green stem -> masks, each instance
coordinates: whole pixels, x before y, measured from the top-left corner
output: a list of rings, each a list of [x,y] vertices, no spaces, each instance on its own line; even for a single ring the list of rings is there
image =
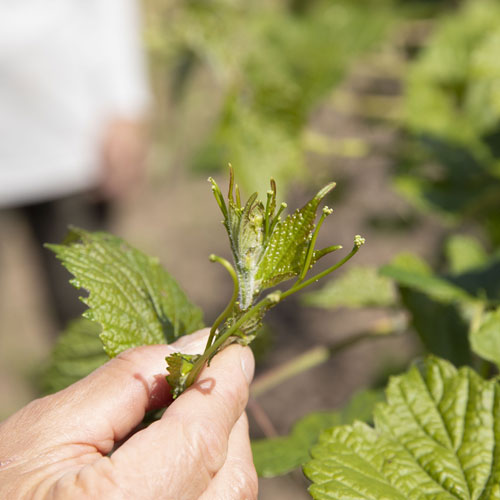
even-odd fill
[[[298,281],[288,290],[282,293],[281,300],[308,286],[324,277],[339,268],[352,258],[356,254],[360,247],[359,245],[354,245],[354,246],[350,253],[345,257],[337,263],[324,271],[314,276],[307,280],[302,282]]]
[[[217,329],[222,322],[227,318],[233,309],[235,303],[238,297],[239,288],[236,273],[232,265],[225,259],[212,254],[209,258],[211,262],[217,262],[223,266],[229,273],[233,281],[233,294],[229,302],[224,310],[217,318],[213,324],[210,331],[205,350],[209,348],[212,343],[214,338],[216,334]]]
[[[283,382],[312,368],[320,365],[325,362],[333,356],[358,343],[365,340],[372,340],[386,338],[391,335],[395,335],[402,332],[397,330],[381,335],[375,329],[368,331],[359,333],[340,342],[330,346],[317,346],[273,369],[257,378],[253,383],[251,387],[251,397],[257,397],[279,385]]]
[[[280,301],[280,294],[276,292],[270,294],[252,307],[222,334],[215,341],[210,347],[206,348],[203,354],[194,365],[187,378],[186,383],[186,388],[190,386],[194,383],[205,364],[206,361],[211,358],[230,336],[234,334],[244,322],[250,318],[263,307]]]

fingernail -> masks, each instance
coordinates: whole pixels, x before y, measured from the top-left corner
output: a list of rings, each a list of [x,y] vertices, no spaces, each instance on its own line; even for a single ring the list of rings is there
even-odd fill
[[[255,363],[253,354],[250,348],[241,349],[240,359],[241,363],[241,367],[248,384],[252,381],[254,373],[254,369]]]

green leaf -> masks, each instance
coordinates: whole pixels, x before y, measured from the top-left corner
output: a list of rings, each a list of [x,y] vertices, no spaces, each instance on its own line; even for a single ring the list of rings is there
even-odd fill
[[[483,358],[496,364],[500,369],[500,308],[495,309],[497,310],[485,314],[478,329],[471,330],[470,337],[471,349],[477,354]]]
[[[295,424],[290,435],[281,437],[257,440],[252,441],[252,449],[255,467],[260,477],[273,477],[285,474],[306,463],[309,459],[309,448],[316,443],[321,432],[328,427],[350,423],[355,419],[366,420],[370,419],[374,405],[381,400],[382,396],[380,392],[367,390],[355,395],[346,407],[340,410],[328,412],[317,412],[307,415]]]
[[[202,356],[200,355],[195,355],[183,354],[179,352],[176,352],[166,358],[169,374],[166,378],[170,386],[172,395],[174,399],[184,392],[188,376],[197,360]]]
[[[257,296],[264,290],[299,275],[305,266],[310,244],[314,244],[313,237],[315,226],[316,212],[321,201],[334,187],[336,183],[331,183],[323,188],[305,205],[281,221],[281,213],[288,206],[284,202],[276,214],[276,183],[271,179],[271,188],[268,192],[266,205],[257,199],[257,193],[253,194],[243,206],[238,187],[234,185],[234,175],[231,167],[228,202],[227,206],[219,187],[213,179],[209,178],[214,195],[224,217],[223,222],[228,234],[236,270],[239,292],[239,311],[247,311]],[[308,265],[313,264],[322,256],[337,248],[332,246],[328,251],[314,253],[314,248],[311,253],[312,258]],[[325,217],[332,212],[326,208]]]
[[[469,325],[458,306],[465,300],[471,302],[472,296],[454,284],[432,274],[432,270],[425,261],[412,254],[403,253],[397,256],[390,265],[383,267],[380,271],[382,275],[393,278],[399,286],[399,291],[401,300],[406,309],[411,313],[411,323],[427,351],[449,360],[458,366],[471,363],[471,358],[468,339]]]
[[[446,303],[474,299],[465,290],[444,278],[433,275],[426,263],[415,256],[410,254],[400,254],[392,263],[381,268],[381,274],[396,281],[401,286],[408,287],[424,293],[435,300]]]
[[[179,337],[194,331],[202,326],[201,311],[190,302],[172,277],[162,268],[157,259],[149,257],[130,246],[121,239],[105,233],[91,233],[81,229],[73,228],[63,245],[47,245],[75,277],[72,283],[77,289],[84,288],[90,294],[81,300],[90,307],[85,313],[85,317],[100,324],[102,328],[101,337],[107,354],[112,357],[131,347],[147,344],[170,343]]]
[[[454,274],[442,276],[435,275],[427,264],[417,257],[410,254],[401,254],[389,265],[382,268],[380,273],[394,279],[399,286],[401,300],[412,316],[412,324],[419,335],[425,347],[431,352],[452,362],[458,366],[471,363],[471,355],[469,345],[470,318],[466,311],[479,302],[486,306],[497,305],[500,298],[500,260],[498,255],[486,256],[475,241],[468,238],[461,237],[452,240],[448,250],[452,269],[462,271]]]
[[[496,380],[490,381],[483,380],[470,368],[455,369],[450,363],[435,357],[429,357],[420,371],[415,365],[404,375],[392,378],[386,391],[387,402],[378,405],[374,413],[375,428],[359,422],[352,425],[332,428],[322,433],[319,444],[312,449],[313,459],[303,468],[306,474],[313,482],[309,490],[314,499],[361,500],[447,500],[489,500],[500,499],[500,388]]]
[[[84,377],[106,362],[109,358],[104,351],[99,335],[101,330],[100,325],[82,318],[70,322],[68,326],[59,337],[53,351],[48,365],[41,377],[41,387],[44,393],[52,393],[63,389]]]
[[[334,188],[335,184],[331,183],[322,189],[305,205],[286,217],[284,221],[278,221],[266,246],[255,277],[259,289],[265,289],[276,285],[286,280],[299,275],[304,265],[308,248],[315,226],[316,212],[322,199]]]
[[[337,279],[332,280],[321,290],[309,293],[303,296],[303,302],[307,305],[326,308],[345,307],[357,308],[378,306],[379,307],[387,307],[393,305],[396,301],[396,296],[393,281],[384,276],[380,276],[376,268],[366,267],[352,267]]]
[[[460,309],[457,305],[473,299],[461,288],[443,278],[434,275],[427,263],[414,255],[404,253],[397,256],[390,265],[381,268],[381,274],[394,279],[399,286],[399,291],[401,300],[406,309],[411,313],[411,323],[427,351],[450,361],[457,365],[470,364],[471,360],[468,337],[469,326]]]
[[[487,260],[487,255],[482,245],[473,237],[462,235],[454,235],[447,240],[446,245],[446,255],[452,273],[457,274],[472,270],[486,264]]]

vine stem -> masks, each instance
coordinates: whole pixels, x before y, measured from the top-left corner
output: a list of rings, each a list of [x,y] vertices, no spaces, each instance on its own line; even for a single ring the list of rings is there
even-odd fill
[[[209,258],[211,262],[217,262],[223,266],[229,273],[233,281],[233,294],[229,302],[224,310],[217,318],[213,324],[211,328],[210,332],[205,349],[205,351],[210,347],[216,334],[217,329],[224,320],[228,317],[231,312],[238,297],[239,288],[237,276],[235,271],[232,265],[225,259],[212,254]]]
[[[278,436],[278,433],[272,422],[270,418],[264,409],[257,401],[255,398],[250,397],[247,405],[247,409],[251,414],[254,419],[264,434],[266,438],[272,438]]]
[[[238,291],[238,287],[237,278],[234,269],[229,262],[222,258],[212,255],[210,260],[220,262],[228,271],[231,275],[235,284],[233,292],[233,297],[226,308],[217,319],[210,331],[209,338],[204,352],[201,356],[195,363],[186,380],[186,388],[191,386],[195,381],[207,361],[211,358],[230,336],[236,332],[242,324],[264,307],[276,304],[285,298],[293,294],[315,282],[339,268],[352,258],[357,252],[364,242],[363,238],[356,236],[354,245],[350,253],[334,265],[322,272],[305,281],[298,281],[288,290],[284,292],[279,291],[273,292],[267,296],[245,312],[239,319],[217,338],[215,340],[217,328],[230,313],[235,303]]]
[[[186,388],[192,385],[198,376],[207,361],[211,358],[230,336],[236,332],[242,324],[264,307],[276,303],[280,301],[280,292],[273,292],[252,307],[224,332],[219,336],[211,346],[207,348],[203,354],[195,363],[186,380]]]

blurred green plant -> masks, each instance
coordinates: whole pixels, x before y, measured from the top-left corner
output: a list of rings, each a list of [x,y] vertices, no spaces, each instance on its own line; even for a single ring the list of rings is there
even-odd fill
[[[442,19],[428,43],[408,69],[404,123],[410,135],[402,150],[401,164],[395,182],[398,189],[419,207],[437,214],[454,224],[472,220],[486,230],[494,244],[500,244],[500,62],[498,55],[500,44],[500,4],[494,0],[468,0],[461,8]]]
[[[150,12],[146,36],[152,56],[154,73],[169,76],[167,82],[160,77],[157,87],[163,92],[168,85],[174,96],[175,105],[179,107],[190,80],[200,67],[207,68],[216,80],[219,98],[215,98],[213,87],[208,88],[202,107],[215,106],[215,124],[206,138],[200,138],[198,151],[193,160],[197,168],[212,170],[232,161],[241,184],[248,192],[265,190],[264,179],[272,175],[284,190],[288,181],[304,174],[303,137],[311,111],[318,103],[343,77],[356,56],[374,48],[387,34],[395,19],[393,3],[389,0],[361,0],[354,2],[343,0],[318,0],[298,9],[294,2],[264,1],[219,0],[201,1],[150,0],[146,3]],[[194,90],[203,94],[203,86],[198,86]]]
[[[379,307],[387,309],[393,316],[396,310],[408,314],[409,325],[418,336],[425,350],[460,366],[466,364],[478,366],[476,354],[483,359],[498,363],[499,359],[494,350],[488,351],[487,342],[492,347],[500,337],[500,324],[497,309],[500,304],[500,256],[498,252],[489,255],[478,240],[472,237],[459,234],[449,237],[445,245],[445,272],[436,272],[422,259],[411,253],[401,253],[377,272],[371,268],[355,267],[351,268],[334,281],[327,282],[323,289],[303,295],[303,303],[317,307],[332,308],[340,306],[353,308],[366,307]],[[392,324],[397,330],[397,322]]]
[[[377,273],[373,268],[353,268],[323,289],[303,297],[307,304],[322,307],[383,307],[389,314],[379,325],[338,345],[314,347],[257,379],[253,391],[254,396],[329,359],[334,354],[354,343],[413,329],[429,357],[389,383],[386,403],[375,407],[375,428],[352,420],[370,421],[372,402],[353,412],[347,409],[307,416],[286,436],[254,442],[255,461],[261,475],[280,475],[304,463],[314,498],[408,498],[417,491],[421,498],[500,499],[498,458],[500,419],[497,377],[486,381],[500,369],[500,254],[489,254],[477,240],[459,234],[446,241],[444,267],[437,272],[415,255],[401,254]],[[147,35],[157,86],[181,107],[193,90],[203,93],[203,85],[196,84],[196,72],[207,69],[218,84],[200,99],[207,108],[214,107],[214,126],[197,141],[199,152],[194,160],[200,168],[214,168],[230,159],[238,165],[238,175],[244,185],[260,188],[270,173],[284,183],[303,171],[304,132],[312,108],[342,77],[357,56],[381,41],[397,15],[390,0],[283,2],[228,0],[147,0],[151,14]],[[405,123],[407,133],[395,185],[419,206],[458,225],[470,219],[483,228],[495,244],[500,243],[500,120],[500,64],[497,57],[500,38],[500,4],[491,0],[474,0],[438,20],[429,43],[409,66]],[[112,355],[129,343],[169,341],[201,325],[201,316],[158,264],[116,238],[79,232],[60,253],[82,275],[75,284],[91,290],[92,319],[101,321],[105,329],[76,322],[60,340],[48,378],[55,390],[83,375],[104,358],[95,344],[100,331]],[[250,275],[266,287],[276,284],[261,268],[261,255],[254,244],[259,238],[258,227],[277,224],[275,187],[271,186],[266,205],[252,198],[244,205],[232,188],[227,204],[214,182],[214,194],[223,213],[235,260],[235,270],[221,258],[212,257],[229,270],[235,282],[235,293],[212,333],[205,358],[178,357],[170,360],[171,382],[180,386],[227,340],[248,342],[261,318],[258,313],[249,326],[245,314],[255,306],[264,310],[310,281],[304,275],[316,257],[313,241],[314,226],[292,253],[303,265],[284,260],[286,271],[298,281],[282,295],[272,293],[252,305],[260,290]],[[116,343],[121,334],[111,331],[124,325],[133,335]],[[125,311],[123,323],[112,318],[112,310]],[[152,293],[151,282],[164,286],[164,293]],[[114,280],[126,278],[125,296]],[[92,300],[92,294],[106,300],[103,307]],[[322,191],[302,211],[313,202],[315,215]],[[287,246],[279,245],[281,257],[287,256]],[[89,358],[81,362],[87,340]],[[81,264],[83,254],[91,259]]]

